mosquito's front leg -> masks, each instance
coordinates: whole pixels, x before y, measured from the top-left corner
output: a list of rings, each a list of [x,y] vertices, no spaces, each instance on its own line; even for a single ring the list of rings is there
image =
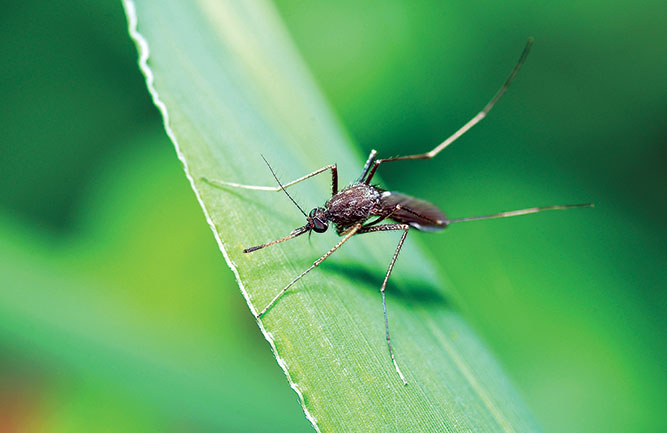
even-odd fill
[[[430,151],[426,153],[395,157],[375,160],[368,173],[368,176],[364,182],[369,184],[379,165],[385,162],[404,160],[426,159],[430,159],[434,157],[444,149],[455,141],[482,120],[502,96],[508,88],[524,62],[534,41],[532,37],[529,38],[517,63],[507,79],[494,96],[480,112],[453,134],[440,144]],[[364,174],[369,170],[365,169]]]
[[[335,195],[338,191],[337,166],[335,163],[321,168],[315,171],[283,185],[283,188],[287,188],[317,175],[328,170],[331,170],[332,178],[332,194]],[[210,180],[203,176],[201,180],[212,186],[219,188],[230,187],[240,188],[253,190],[274,191],[281,191],[281,186],[260,186],[240,184],[236,183],[217,180]]]
[[[256,315],[256,318],[260,318],[283,296],[288,289],[309,272],[313,269],[318,266],[361,229],[361,224],[359,223],[346,230],[344,238],[325,254],[317,260],[307,269],[295,278],[275,296],[263,310]]]
[[[387,270],[381,289],[386,335],[387,342],[390,356],[396,371],[405,385],[407,385],[407,382],[396,361],[393,351],[390,338],[386,302],[385,291],[388,280],[398,256],[409,230],[410,226],[406,224],[385,224],[383,225],[368,227],[363,227],[359,230],[359,234],[372,232],[402,230],[404,231],[400,239],[394,254]]]

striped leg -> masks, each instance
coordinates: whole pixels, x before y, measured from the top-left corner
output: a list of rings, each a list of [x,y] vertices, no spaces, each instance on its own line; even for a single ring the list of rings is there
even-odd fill
[[[257,319],[261,318],[285,293],[288,289],[309,272],[320,264],[361,229],[361,224],[356,224],[347,231],[344,238],[325,254],[317,260],[307,269],[295,278],[274,297],[269,303],[260,313],[256,314]]]
[[[406,224],[386,224],[382,225],[367,227],[362,227],[358,234],[371,232],[386,231],[403,230],[404,232],[397,246],[386,273],[381,289],[385,326],[387,343],[390,356],[396,371],[403,382],[405,386],[408,384],[397,363],[394,355],[390,339],[387,309],[386,304],[385,291],[388,280],[398,256],[409,230],[410,226]]]
[[[517,63],[503,85],[485,107],[475,116],[452,135],[443,142],[430,151],[426,153],[404,156],[374,160],[376,151],[372,151],[367,165],[371,168],[365,167],[363,174],[364,176],[368,171],[368,176],[364,182],[369,184],[377,169],[380,164],[386,162],[403,160],[430,159],[434,157],[444,149],[459,138],[483,119],[503,95],[510,85],[524,62],[534,41],[532,37],[529,38]],[[369,166],[372,162],[372,167]]]
[[[317,175],[328,170],[331,170],[332,178],[332,194],[335,195],[338,191],[337,166],[336,164],[330,164],[315,171],[285,184],[282,189],[280,186],[263,186],[247,185],[217,180],[210,180],[206,177],[202,177],[201,180],[214,187],[221,188],[230,187],[254,190],[271,191],[279,191],[284,188],[287,188]]]

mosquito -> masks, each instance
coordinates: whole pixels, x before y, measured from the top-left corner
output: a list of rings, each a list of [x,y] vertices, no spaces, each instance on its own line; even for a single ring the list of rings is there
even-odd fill
[[[379,165],[389,162],[433,158],[483,119],[507,90],[519,70],[525,61],[533,42],[532,36],[527,42],[518,61],[502,86],[482,110],[452,135],[429,152],[405,156],[378,159],[376,150],[372,150],[363,167],[361,174],[356,181],[339,191],[337,165],[331,164],[283,185],[272,168],[262,155],[278,186],[255,186],[222,181],[214,181],[202,178],[207,184],[220,188],[230,187],[266,191],[283,191],[305,217],[306,224],[297,228],[285,237],[259,245],[244,249],[242,253],[250,253],[297,237],[310,232],[325,233],[331,222],[342,239],[308,268],[287,284],[255,317],[259,319],[298,281],[330,256],[353,236],[367,233],[397,231],[403,231],[390,262],[380,289],[383,309],[386,340],[390,358],[397,373],[404,385],[408,384],[396,360],[391,343],[385,293],[387,283],[410,228],[425,231],[440,231],[454,223],[531,214],[545,211],[592,207],[592,203],[535,207],[486,215],[451,219],[432,203],[400,193],[385,190],[371,183]],[[332,197],[321,207],[314,208],[307,214],[285,189],[327,171],[332,173]]]

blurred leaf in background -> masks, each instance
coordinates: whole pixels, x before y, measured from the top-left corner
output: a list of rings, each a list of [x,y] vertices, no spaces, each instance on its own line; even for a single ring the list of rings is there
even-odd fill
[[[429,199],[454,217],[567,201],[596,201],[596,210],[566,217],[556,214],[454,227],[441,235],[418,235],[441,264],[456,291],[452,297],[498,355],[546,431],[665,431],[664,336],[667,191],[664,109],[667,94],[664,20],[665,2],[649,1],[636,8],[622,2],[496,3],[437,2],[308,2],[281,0],[276,5],[321,86],[364,152],[376,147],[383,156],[430,148],[476,113],[496,89],[515,60],[528,34],[537,39],[529,61],[506,97],[485,122],[435,160],[387,166],[383,175],[388,187]],[[90,0],[79,2],[5,2],[0,20],[0,96],[0,149],[0,420],[16,423],[18,431],[311,431],[293,394],[256,328],[194,200],[140,76],[120,3]]]
[[[38,4],[12,7],[2,18],[9,23],[1,42],[14,55],[3,67],[4,112],[1,123],[5,136],[3,152],[2,212],[0,222],[0,390],[0,426],[11,420],[17,431],[163,431],[167,430],[275,432],[312,431],[290,388],[257,329],[231,275],[223,261],[145,89],[144,81],[136,66],[136,51],[128,36],[121,5],[105,2],[81,4]]]

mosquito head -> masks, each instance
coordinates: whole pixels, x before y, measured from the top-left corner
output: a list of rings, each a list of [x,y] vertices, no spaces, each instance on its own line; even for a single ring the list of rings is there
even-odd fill
[[[328,228],[328,217],[324,208],[313,208],[310,212],[307,218],[307,226],[317,233],[321,233],[325,232]]]

